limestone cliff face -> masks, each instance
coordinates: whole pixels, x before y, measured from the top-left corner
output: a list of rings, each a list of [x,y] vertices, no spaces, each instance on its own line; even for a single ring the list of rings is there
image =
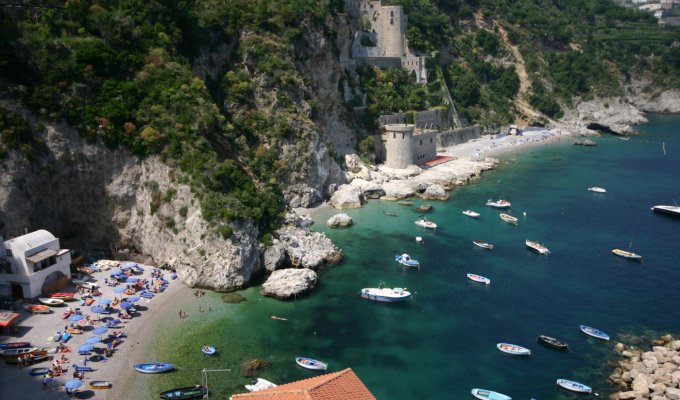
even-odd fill
[[[121,150],[110,150],[100,144],[89,144],[66,125],[48,125],[42,135],[48,150],[41,158],[29,161],[14,152],[2,162],[0,178],[0,219],[5,227],[1,231],[8,235],[22,234],[24,230],[47,229],[59,236],[63,246],[73,248],[99,248],[114,253],[122,248],[133,249],[150,256],[158,263],[167,262],[176,267],[183,283],[222,290],[232,290],[246,286],[253,275],[259,272],[261,248],[257,241],[257,230],[250,225],[235,226],[234,233],[230,241],[212,233],[201,216],[199,204],[187,186],[177,182],[178,173],[154,157],[141,159]]]

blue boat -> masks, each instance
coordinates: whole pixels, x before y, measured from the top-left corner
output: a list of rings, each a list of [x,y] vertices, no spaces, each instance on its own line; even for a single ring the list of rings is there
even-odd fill
[[[153,373],[160,373],[168,371],[174,369],[174,365],[170,363],[163,363],[157,362],[155,363],[144,363],[136,364],[134,367],[138,372],[150,374]]]
[[[70,332],[66,331],[61,335],[60,341],[63,343],[66,343],[72,336],[72,334]]]
[[[295,360],[298,365],[304,368],[314,370],[326,370],[328,366],[327,364],[321,361],[313,359],[306,357],[296,357]]]
[[[578,326],[582,332],[589,336],[599,339],[608,341],[609,339],[610,341],[610,336],[604,332],[603,332],[599,330],[588,326],[582,325]]]
[[[50,373],[50,369],[45,367],[41,367],[39,368],[34,368],[30,370],[29,374],[32,376],[39,376],[47,374],[49,371]]]
[[[144,291],[140,293],[140,296],[144,298],[153,298],[154,296],[154,294],[152,292]]]
[[[415,268],[419,268],[419,263],[418,261],[413,259],[407,254],[401,254],[403,255],[399,255],[395,256],[395,261],[405,266]]]
[[[485,400],[511,400],[511,397],[500,393],[484,389],[475,388],[471,390],[471,393],[475,398]]]
[[[11,343],[6,343],[0,344],[0,350],[10,349],[21,348],[27,348],[32,347],[30,342],[9,342]]]
[[[555,382],[558,386],[571,391],[581,393],[592,393],[592,388],[588,386],[581,383],[565,379],[559,379]]]

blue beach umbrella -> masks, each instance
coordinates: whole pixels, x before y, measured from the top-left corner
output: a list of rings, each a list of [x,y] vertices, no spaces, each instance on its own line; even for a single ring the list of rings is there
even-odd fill
[[[125,291],[127,289],[124,287],[118,287],[113,290],[114,293],[121,293]]]
[[[101,338],[94,336],[95,337],[91,337],[86,340],[86,344],[89,345],[93,345],[93,344],[101,342],[102,340]]]
[[[102,327],[98,327],[93,330],[92,333],[99,335],[106,333],[108,330],[108,328],[104,326],[100,326]]]
[[[124,309],[129,309],[133,307],[133,304],[129,302],[125,301],[124,301],[120,303],[120,307]]]
[[[85,319],[82,315],[78,314],[72,316],[68,319],[72,322],[77,322],[82,320]]]
[[[123,267],[127,268],[131,268],[137,266],[137,264],[133,262],[127,262]]]
[[[102,304],[107,305],[112,303],[112,300],[108,298],[102,298],[99,300],[99,304]]]
[[[129,277],[128,279],[127,277],[127,282],[130,283],[137,283],[139,280],[139,278],[133,277]]]
[[[97,313],[108,313],[108,311],[104,308],[99,306],[95,306],[91,308],[91,311]]]
[[[86,345],[81,345],[78,350],[79,353],[87,353],[91,352],[94,348],[94,346],[90,344],[84,344]]]
[[[138,301],[141,299],[137,296],[130,296],[125,299],[125,301],[133,303]]]
[[[121,269],[117,268],[110,271],[111,276],[112,275],[119,275],[123,274],[123,271]]]
[[[77,379],[73,379],[68,381],[64,384],[65,388],[71,390],[80,388],[83,384],[84,382],[81,380]]]

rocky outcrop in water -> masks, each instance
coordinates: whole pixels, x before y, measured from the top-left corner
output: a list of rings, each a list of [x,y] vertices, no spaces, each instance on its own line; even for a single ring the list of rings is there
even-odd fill
[[[330,204],[337,209],[360,208],[365,202],[364,196],[360,188],[352,185],[342,185],[331,195]]]
[[[653,346],[649,351],[645,351],[639,347],[632,347],[618,342],[614,349],[622,356],[622,360],[618,361],[614,372],[608,378],[621,389],[610,397],[611,400],[646,399],[660,400],[667,399],[675,400],[680,399],[680,341],[670,335],[666,335],[653,342]]]
[[[281,245],[285,250],[291,266],[297,268],[319,269],[321,267],[326,265],[339,263],[342,259],[343,255],[342,251],[334,245],[328,237],[321,233],[317,232],[310,232],[307,226],[301,225],[300,218],[295,222],[296,214],[288,214],[288,224],[276,232]]]
[[[302,295],[314,288],[317,282],[317,273],[311,270],[302,268],[304,269],[286,269],[273,272],[262,286],[262,295],[283,299],[288,299]]]
[[[352,225],[353,221],[351,217],[344,213],[340,213],[342,214],[337,214],[333,216],[327,220],[327,226],[335,228],[340,227],[347,227]]]
[[[421,198],[427,200],[444,200],[442,201],[448,200],[449,196],[441,185],[437,184],[432,185],[427,187],[424,192],[416,194]]]

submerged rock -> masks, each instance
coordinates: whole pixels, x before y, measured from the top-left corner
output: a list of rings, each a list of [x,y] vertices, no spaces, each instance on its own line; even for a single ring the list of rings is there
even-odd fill
[[[332,227],[346,227],[350,226],[354,223],[353,222],[352,218],[348,215],[344,213],[340,213],[342,214],[337,214],[328,219],[327,224],[327,226]]]
[[[235,293],[227,293],[229,294],[224,294],[222,297],[223,302],[232,304],[236,304],[242,302],[246,300],[246,298],[239,294]]]
[[[241,377],[253,377],[257,375],[260,371],[266,368],[271,364],[264,359],[256,358],[244,362],[241,366]]]
[[[415,211],[418,213],[426,213],[432,210],[432,208],[433,208],[431,204],[423,204],[416,208]]]
[[[318,279],[316,272],[308,269],[286,269],[273,272],[262,287],[262,295],[283,299],[287,299],[299,296],[306,293],[315,287]]]

